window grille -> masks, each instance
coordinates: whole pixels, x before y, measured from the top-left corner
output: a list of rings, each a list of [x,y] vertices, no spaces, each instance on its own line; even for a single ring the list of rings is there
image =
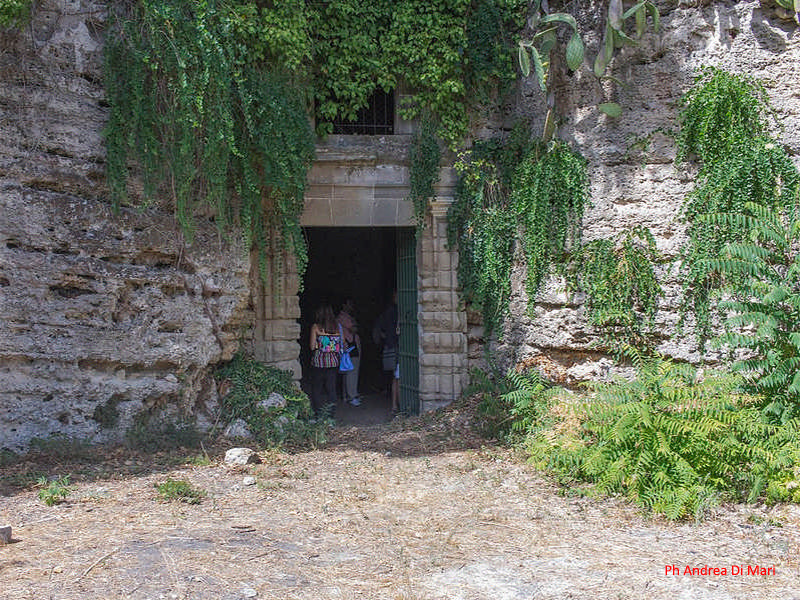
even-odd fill
[[[394,131],[394,95],[393,91],[386,92],[379,87],[371,96],[367,105],[358,112],[354,120],[337,120],[333,122],[333,133],[351,135],[392,135]]]

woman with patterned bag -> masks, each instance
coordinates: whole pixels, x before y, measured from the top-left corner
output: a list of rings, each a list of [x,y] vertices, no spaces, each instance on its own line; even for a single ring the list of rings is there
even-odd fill
[[[327,303],[318,308],[315,314],[315,321],[311,328],[310,339],[312,378],[312,386],[311,401],[316,417],[326,416],[333,417],[337,399],[337,392],[336,388],[339,363],[342,350],[342,341],[337,322],[332,307]]]

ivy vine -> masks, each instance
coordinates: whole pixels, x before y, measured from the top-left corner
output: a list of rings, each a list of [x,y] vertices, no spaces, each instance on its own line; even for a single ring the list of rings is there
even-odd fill
[[[742,215],[748,214],[746,207],[749,203],[776,208],[786,208],[797,202],[800,185],[800,175],[782,146],[768,134],[769,118],[772,112],[767,94],[761,83],[752,78],[709,67],[702,70],[696,77],[694,87],[683,96],[680,116],[681,128],[677,140],[679,161],[697,160],[700,167],[696,185],[683,202],[683,216],[688,224],[689,241],[681,256],[684,285],[683,315],[694,314],[701,344],[711,335],[712,297],[721,284],[720,273],[705,268],[709,261],[717,258],[727,244],[743,241],[749,230],[736,219],[727,220],[725,227],[705,216],[719,214]]]
[[[612,350],[619,350],[627,346],[642,348],[651,348],[655,329],[655,318],[663,291],[655,274],[654,265],[659,259],[654,237],[648,228],[637,226],[622,232],[613,238],[593,240],[580,248],[572,257],[569,268],[572,285],[586,293],[586,309],[589,321],[603,332],[604,344]]]
[[[166,198],[173,202],[177,219],[190,239],[197,214],[213,215],[222,229],[240,226],[249,241],[260,249],[263,270],[266,256],[293,250],[302,273],[307,259],[299,225],[306,174],[315,150],[309,115],[314,113],[318,132],[330,131],[333,120],[354,118],[376,89],[405,89],[400,113],[409,120],[428,110],[437,123],[435,130],[425,127],[415,139],[412,161],[412,196],[419,216],[433,186],[436,136],[454,146],[468,132],[469,112],[479,101],[488,101],[510,85],[515,76],[510,51],[524,14],[525,0],[337,0],[321,3],[292,0],[264,4],[253,0],[133,0],[112,5],[105,57],[106,87],[111,114],[106,131],[108,181],[114,206],[134,199],[127,196],[133,179],[142,181],[144,203]]]
[[[439,165],[441,158],[441,151],[435,133],[435,123],[429,115],[421,120],[418,128],[413,135],[410,151],[409,185],[410,189],[409,199],[412,203],[416,220],[417,229],[419,232],[423,228],[429,199],[434,196],[434,187],[439,177]]]
[[[584,158],[565,143],[559,141],[544,147],[538,146],[522,161],[515,175],[513,197],[515,214],[519,217],[523,233],[522,239],[528,271],[526,282],[529,301],[534,300],[552,264],[564,262],[568,248],[578,248],[580,241],[583,212],[589,198],[587,164]]]
[[[0,5],[0,28],[7,28],[18,27],[24,24],[29,20],[32,8],[33,0],[4,0]]]
[[[507,89],[515,79],[511,50],[516,42],[520,25],[524,20],[526,0],[375,0],[366,4],[355,0],[332,0],[321,5],[306,5],[313,41],[313,80],[318,130],[322,134],[332,130],[331,122],[339,118],[352,120],[376,89],[390,90],[402,85],[405,92],[400,109],[403,119],[413,119],[426,110],[437,116],[438,124],[437,134],[451,146],[456,146],[468,132],[470,108],[495,98],[499,90]]]
[[[462,155],[458,166],[461,176],[448,220],[450,246],[458,246],[460,256],[458,273],[465,299],[481,310],[487,336],[496,331],[507,313],[511,290],[510,280],[516,246],[518,241],[528,268],[526,283],[529,301],[533,303],[545,276],[554,264],[563,264],[570,247],[579,243],[581,218],[588,199],[588,182],[585,159],[562,142],[546,144],[531,138],[528,129],[519,125],[505,141],[493,140],[478,142],[469,153]]]
[[[129,160],[139,166],[146,202],[167,196],[174,204],[176,217],[190,240],[197,212],[204,209],[212,212],[221,228],[239,225],[248,240],[261,250],[263,270],[267,252],[280,257],[282,250],[295,250],[302,271],[305,263],[305,249],[299,225],[306,176],[315,148],[303,96],[287,73],[289,63],[265,47],[251,55],[248,51],[248,33],[239,26],[241,15],[234,4],[177,0],[142,0],[114,13],[106,48],[106,89],[111,109],[106,135],[108,180],[115,205],[128,200]]]

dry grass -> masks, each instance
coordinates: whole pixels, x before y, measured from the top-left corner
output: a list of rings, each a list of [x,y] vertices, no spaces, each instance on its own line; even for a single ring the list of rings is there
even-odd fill
[[[800,512],[794,507],[727,507],[702,524],[669,524],[644,518],[637,510],[617,500],[599,501],[565,495],[506,449],[486,445],[471,432],[471,407],[466,403],[440,415],[377,427],[338,429],[327,447],[309,451],[261,452],[262,464],[233,469],[216,460],[205,466],[175,464],[174,457],[162,456],[151,460],[120,451],[95,466],[98,476],[80,475],[66,504],[45,508],[32,489],[7,489],[0,501],[0,521],[13,525],[16,543],[0,547],[1,598],[71,600],[121,598],[234,599],[250,597],[282,599],[410,599],[660,598],[797,598],[798,554]],[[775,576],[665,576],[666,565],[680,566],[775,565]],[[209,494],[201,504],[159,503],[154,485],[169,477],[185,480]],[[256,485],[243,485],[245,476],[255,477]]]

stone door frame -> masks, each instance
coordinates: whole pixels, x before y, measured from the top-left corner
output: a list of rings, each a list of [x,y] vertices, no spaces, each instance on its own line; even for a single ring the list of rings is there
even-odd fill
[[[411,135],[390,136],[331,136],[317,146],[317,159],[309,172],[305,211],[301,219],[302,227],[414,227],[413,208],[408,200],[409,188],[408,150]],[[467,319],[459,295],[457,276],[458,254],[447,246],[447,211],[452,201],[455,179],[453,168],[443,167],[426,222],[417,239],[417,302],[419,362],[420,405],[422,412],[446,405],[459,397],[467,382]],[[300,333],[299,278],[294,260],[286,256],[268,270],[273,274],[265,284],[255,275],[253,283],[256,320],[253,336],[253,353],[256,359],[293,372],[296,381],[301,377],[299,337]]]

